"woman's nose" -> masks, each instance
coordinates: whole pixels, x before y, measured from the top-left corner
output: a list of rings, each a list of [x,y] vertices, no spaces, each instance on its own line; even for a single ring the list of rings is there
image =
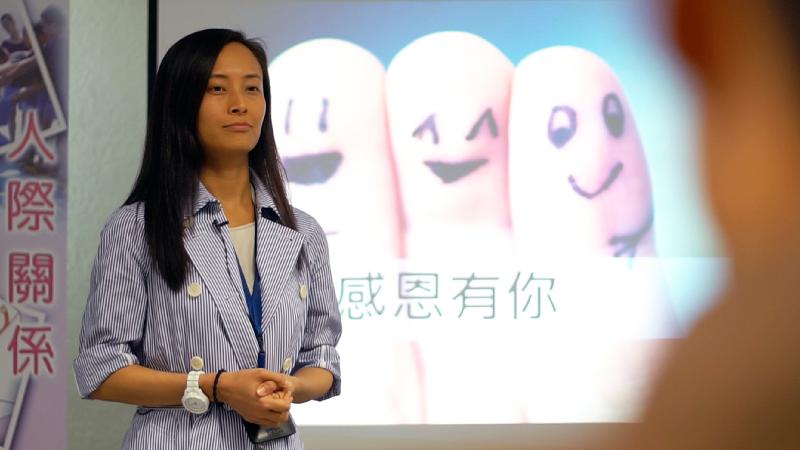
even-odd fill
[[[231,102],[229,108],[229,112],[232,114],[243,114],[247,112],[247,107],[241,94],[235,94],[231,96]]]

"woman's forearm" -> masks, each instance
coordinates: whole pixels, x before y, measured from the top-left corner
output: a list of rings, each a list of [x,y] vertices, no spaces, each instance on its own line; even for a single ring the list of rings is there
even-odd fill
[[[118,370],[108,377],[89,397],[93,399],[112,401],[137,405],[157,407],[181,405],[181,399],[186,388],[187,374],[158,371],[138,365],[131,365]],[[215,374],[201,374],[199,382],[201,390],[211,399],[212,393],[213,381]]]
[[[119,402],[136,405],[156,407],[171,406],[179,406],[186,386],[187,374],[158,371],[138,365],[131,365],[118,370],[108,377],[89,397],[93,399]],[[294,376],[297,380],[293,395],[294,403],[303,403],[320,397],[330,390],[333,383],[333,375],[325,369],[314,367],[308,367],[300,370]],[[215,373],[205,373],[200,376],[199,383],[200,387],[209,399],[213,400],[212,390]],[[218,394],[221,401],[225,400],[222,394],[227,391],[221,385]]]
[[[331,387],[333,383],[333,376],[328,370],[316,367],[306,367],[296,372],[294,376],[298,379],[294,394],[294,403],[303,403],[323,396]]]

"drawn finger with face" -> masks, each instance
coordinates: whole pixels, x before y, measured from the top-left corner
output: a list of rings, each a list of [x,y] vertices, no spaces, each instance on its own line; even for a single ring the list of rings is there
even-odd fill
[[[507,197],[507,111],[513,64],[495,46],[478,36],[463,32],[440,32],[424,36],[410,43],[397,54],[388,68],[386,86],[389,123],[405,213],[407,255],[411,258],[479,257],[489,255],[505,255],[509,250],[510,220]]]
[[[332,259],[395,258],[402,255],[398,198],[386,124],[384,88],[385,69],[379,60],[365,49],[346,41],[335,39],[315,39],[298,44],[279,55],[269,67],[272,89],[272,118],[276,141],[288,175],[293,203],[316,217],[325,230],[330,244]]]
[[[552,267],[560,267],[561,298],[574,308],[568,324],[577,332],[569,365],[546,373],[561,382],[566,370],[573,379],[569,390],[583,392],[574,405],[591,420],[614,411],[632,412],[666,339],[676,337],[679,331],[655,247],[653,226],[654,214],[650,179],[645,154],[631,109],[621,83],[609,65],[594,53],[575,47],[559,46],[536,51],[519,62],[514,78],[509,119],[509,166],[510,196],[517,258],[543,262]],[[553,398],[553,389],[530,386],[521,395],[530,406],[540,399]],[[532,408],[529,414],[550,413]]]
[[[515,232],[516,248],[524,254],[553,255],[610,256],[625,258],[656,255],[653,234],[653,207],[649,173],[637,129],[621,84],[609,66],[597,56],[586,50],[567,46],[549,48],[534,53],[521,61],[515,74],[509,133],[511,208]]]
[[[598,325],[628,338],[674,337],[678,329],[655,248],[653,225],[654,214],[649,173],[643,148],[629,104],[620,82],[610,67],[597,55],[576,47],[559,46],[540,50],[523,59],[516,69],[510,111],[509,136],[510,192],[516,249],[521,257],[570,259],[576,277],[574,297],[586,301],[585,312],[594,307]]]
[[[400,209],[387,126],[385,95],[385,69],[380,61],[367,50],[347,41],[336,39],[315,39],[298,44],[279,55],[269,67],[273,94],[272,117],[276,140],[289,180],[293,204],[315,216],[327,234],[334,274],[352,268],[356,270],[374,270],[374,264],[403,256]],[[358,376],[374,387],[354,397],[353,402],[369,405],[363,423],[414,423],[422,418],[418,399],[404,397],[402,402],[396,402],[402,385],[406,392],[418,390],[415,380],[402,378],[399,371],[383,372],[370,379],[369,376],[392,364],[413,368],[413,359],[404,351],[398,351],[379,337],[369,344],[383,350],[374,353],[377,359],[350,361]],[[374,413],[382,410],[386,415]]]

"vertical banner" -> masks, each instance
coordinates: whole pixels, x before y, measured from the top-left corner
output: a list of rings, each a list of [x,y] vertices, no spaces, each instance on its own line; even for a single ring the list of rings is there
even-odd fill
[[[66,384],[69,379],[66,323],[67,147],[68,0],[1,0],[0,6],[0,163],[0,450],[17,449],[66,448]]]

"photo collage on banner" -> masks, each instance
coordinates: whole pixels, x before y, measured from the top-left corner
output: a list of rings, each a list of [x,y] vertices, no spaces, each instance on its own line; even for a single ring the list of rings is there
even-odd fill
[[[66,388],[69,375],[66,323],[67,157],[67,96],[68,0],[1,0],[0,5],[0,161],[0,330],[0,450],[31,448],[66,448]]]

